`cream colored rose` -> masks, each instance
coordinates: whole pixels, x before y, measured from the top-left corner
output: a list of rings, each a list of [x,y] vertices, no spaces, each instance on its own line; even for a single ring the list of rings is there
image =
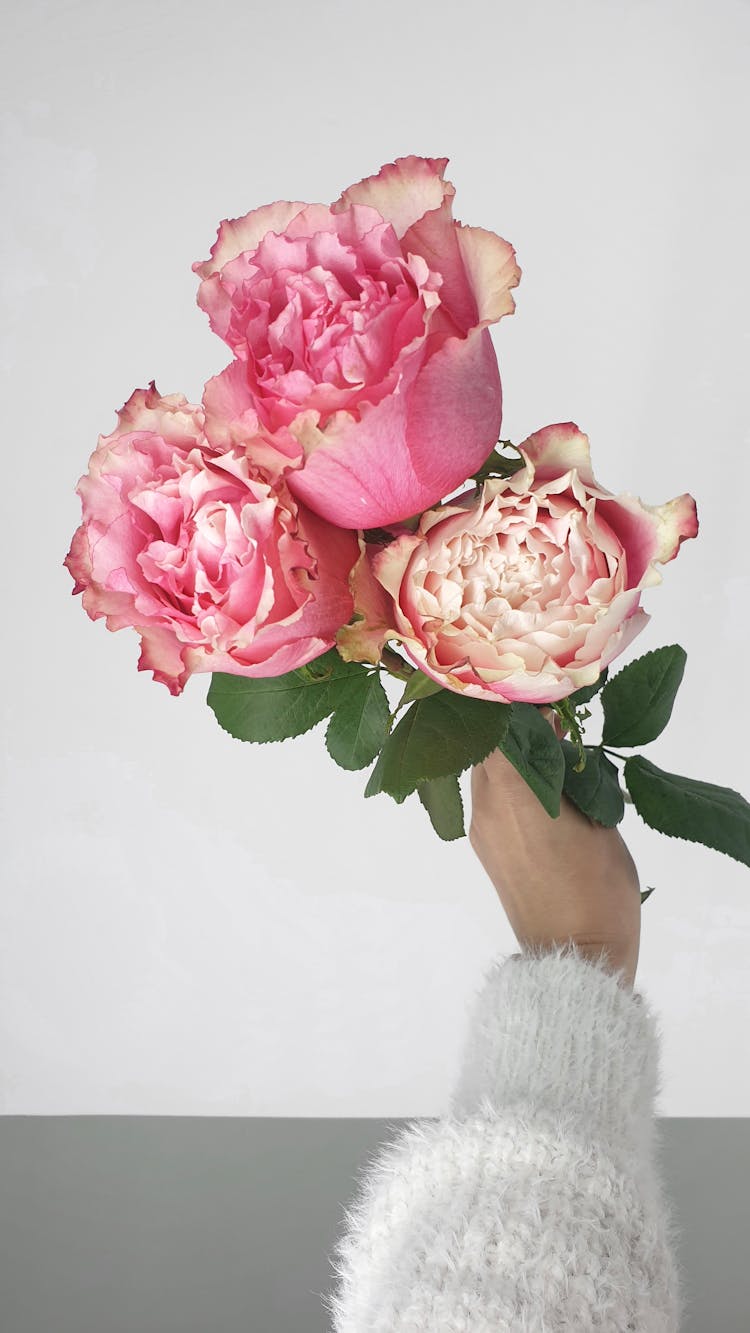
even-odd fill
[[[354,574],[355,605],[361,620],[338,633],[341,654],[360,660],[376,660],[386,639],[397,639],[413,663],[442,686],[474,697],[550,704],[597,680],[604,667],[623,651],[651,618],[639,605],[642,591],[663,581],[656,566],[674,558],[682,541],[698,533],[695,501],[688,493],[655,508],[628,494],[616,496],[600,487],[592,476],[588,438],[571,424],[549,426],[533,435],[520,447],[525,464],[512,478],[487,480],[482,487],[423,514],[416,532],[404,533],[383,549],[367,548]]]

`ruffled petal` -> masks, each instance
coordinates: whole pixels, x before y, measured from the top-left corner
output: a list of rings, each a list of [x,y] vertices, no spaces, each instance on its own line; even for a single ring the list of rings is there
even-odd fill
[[[373,572],[372,561],[377,552],[366,544],[360,535],[359,542],[359,556],[350,574],[350,585],[354,601],[355,622],[342,627],[338,632],[336,641],[339,654],[345,661],[368,662],[376,663],[380,661],[383,648],[388,639],[398,637],[394,625],[394,607],[383,586]]]
[[[252,464],[269,477],[279,477],[287,468],[300,466],[304,456],[298,441],[287,431],[279,431],[272,435],[261,428],[254,400],[248,385],[245,363],[234,359],[222,372],[208,380],[204,388],[202,400],[205,414],[205,435],[211,446],[218,451],[225,451],[235,447],[244,450]]]
[[[560,476],[575,468],[584,484],[593,484],[589,438],[573,423],[562,423],[545,427],[529,437],[518,447],[533,466],[535,475],[541,481]]]
[[[696,501],[690,494],[685,493],[658,507],[654,511],[658,517],[658,534],[655,558],[662,563],[667,563],[676,557],[682,541],[697,536],[699,529]]]
[[[522,272],[516,260],[516,253],[512,245],[494,233],[485,229],[458,224],[456,230],[457,241],[468,283],[474,295],[477,308],[477,321],[482,327],[496,322],[504,316],[513,313],[516,305],[511,291],[519,284]]]
[[[377,174],[363,179],[342,192],[341,196],[331,206],[334,212],[341,212],[355,204],[364,204],[376,209],[384,219],[392,224],[398,237],[402,237],[409,227],[426,213],[439,207],[445,198],[452,199],[455,193],[454,185],[444,180],[444,174],[449,158],[434,159],[407,155],[383,166]]]
[[[204,261],[196,261],[191,268],[203,281],[218,272],[225,265],[242,253],[255,251],[261,240],[270,232],[280,233],[285,231],[294,217],[307,207],[305,203],[298,201],[277,201],[251,211],[242,217],[222,221],[219,225],[216,240],[210,251],[210,257]]]

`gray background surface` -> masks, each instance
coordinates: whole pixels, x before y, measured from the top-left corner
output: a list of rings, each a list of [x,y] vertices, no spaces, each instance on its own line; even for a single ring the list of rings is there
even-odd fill
[[[65,1118],[9,1117],[0,1122],[0,1318],[1,1333],[322,1333],[330,1327],[320,1295],[330,1289],[329,1256],[358,1173],[379,1143],[397,1127],[394,1120],[85,1117]],[[668,1119],[661,1121],[664,1174],[682,1232],[681,1256],[691,1308],[681,1333],[746,1333],[750,1325],[750,1266],[747,1249],[750,1226],[750,1127],[747,1120]]]

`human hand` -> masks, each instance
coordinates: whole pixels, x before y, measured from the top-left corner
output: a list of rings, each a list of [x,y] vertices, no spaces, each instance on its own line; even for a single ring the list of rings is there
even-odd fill
[[[521,949],[573,942],[586,957],[599,958],[604,950],[611,970],[623,972],[627,984],[632,988],[638,963],[641,911],[640,886],[635,863],[617,828],[607,828],[593,823],[564,795],[559,817],[553,820],[507,758],[498,749],[471,771],[472,816],[468,839],[497,891]]]

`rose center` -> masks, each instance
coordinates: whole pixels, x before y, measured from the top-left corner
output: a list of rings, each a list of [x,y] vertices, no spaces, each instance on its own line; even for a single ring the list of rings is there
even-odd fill
[[[559,574],[556,568],[555,556],[559,557],[559,548],[553,548],[551,543],[527,533],[520,539],[512,534],[493,534],[487,539],[473,541],[469,551],[462,552],[456,570],[457,581],[463,586],[461,611],[469,611],[490,622],[510,609],[516,610],[538,602],[541,597],[547,602],[559,586]]]

